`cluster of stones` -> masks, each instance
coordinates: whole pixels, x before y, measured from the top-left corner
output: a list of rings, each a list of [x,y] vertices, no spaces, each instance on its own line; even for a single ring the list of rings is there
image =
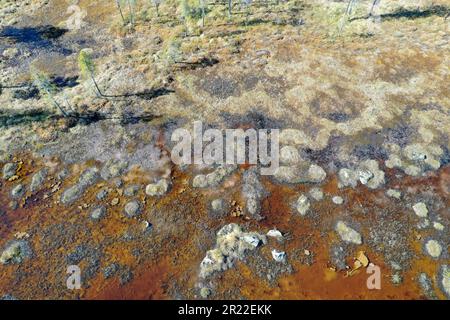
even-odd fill
[[[212,172],[208,174],[201,174],[197,175],[193,178],[192,185],[195,188],[201,188],[214,187],[219,185],[225,178],[233,173],[237,169],[237,165],[224,165],[217,168]]]
[[[244,232],[239,225],[233,223],[225,226],[218,231],[215,248],[207,252],[200,265],[200,278],[206,278],[216,271],[223,271],[232,267],[237,260],[242,260],[247,252],[267,243],[266,236],[253,232]],[[319,183],[325,181],[326,173],[320,166],[302,161],[294,138],[285,136],[280,140],[291,143],[280,148],[280,168],[275,172],[275,177],[279,182],[296,183]],[[65,190],[61,197],[61,203],[70,205],[100,178],[107,180],[120,176],[128,167],[127,163],[113,160],[107,162],[101,171],[95,167],[88,168],[81,175],[75,185]],[[377,189],[385,183],[385,175],[376,160],[369,159],[360,162],[352,168],[343,168],[338,171],[339,187],[356,187],[359,182],[371,189]],[[246,171],[243,176],[242,192],[248,213],[256,217],[260,217],[261,201],[267,194],[260,180],[256,167]],[[418,171],[411,169],[411,163],[404,170],[407,174],[418,175],[425,167],[423,163],[434,169],[440,168],[437,160],[432,157],[442,155],[442,150],[435,146],[425,147],[418,145],[408,145],[402,151],[402,156],[409,161],[423,162]],[[31,256],[31,250],[28,242],[21,240],[14,240],[7,245],[0,257],[0,264],[19,263]],[[207,175],[201,174],[194,177],[192,183],[194,188],[204,188],[218,186],[228,176],[236,170],[238,166],[222,166]],[[343,221],[337,221],[334,230],[344,243],[359,245],[363,242],[361,234]],[[307,214],[311,208],[310,199],[319,201],[325,198],[321,188],[312,188],[308,194],[301,194],[295,204],[296,211],[303,216]],[[145,195],[159,197],[165,195],[169,190],[171,185],[170,180],[164,178],[146,186]],[[424,243],[424,251],[435,260],[443,256],[443,247],[438,240],[428,238]],[[44,168],[33,175],[29,189],[32,193],[39,191],[47,178],[48,170]],[[140,215],[143,207],[141,201],[133,200],[125,204],[123,210],[126,216],[132,218]],[[8,163],[3,168],[3,179],[11,181],[16,175],[19,166],[15,163]],[[417,216],[428,221],[428,209],[425,203],[420,202],[411,207]],[[389,167],[402,167],[406,162],[392,156],[396,154],[392,152],[385,164]],[[91,219],[100,219],[106,215],[106,207],[98,206],[91,213]],[[213,211],[220,212],[225,209],[224,199],[216,199],[210,204]],[[271,252],[274,260],[278,262],[286,261],[286,253],[273,248]],[[19,184],[12,189],[11,194],[14,198],[22,196],[26,190],[25,185]],[[132,185],[125,189],[125,195],[132,197],[139,191],[140,186]],[[447,294],[449,284],[448,269],[443,270],[442,285]],[[385,194],[399,200],[401,196],[400,190],[390,189]],[[271,230],[267,235],[278,239],[283,237],[278,230]],[[445,227],[436,220],[432,226],[441,232]],[[108,192],[102,189],[97,195],[98,200],[104,199]],[[336,204],[341,204],[345,201],[338,195],[331,199]],[[398,150],[391,146],[391,150]]]
[[[145,193],[150,196],[161,196],[165,194],[169,191],[170,187],[170,181],[166,179],[162,179],[158,181],[158,182],[150,184],[146,186]]]
[[[205,257],[200,264],[200,277],[205,278],[216,272],[223,271],[233,267],[236,260],[242,260],[244,257],[246,252],[250,250],[254,250],[261,245],[266,244],[267,240],[265,235],[261,235],[255,232],[244,232],[239,225],[232,223],[223,227],[218,231],[215,248],[207,252]]]
[[[24,260],[28,259],[32,256],[32,252],[31,248],[29,244],[26,240],[13,240],[7,244],[5,248],[0,257],[0,263],[5,265],[8,264],[21,264]]]
[[[111,159],[106,162],[103,166],[100,172],[101,179],[108,180],[118,177],[125,172],[128,167],[128,162],[115,159]]]
[[[318,165],[309,162],[305,160],[300,156],[299,149],[305,142],[305,136],[302,131],[293,129],[286,129],[281,131],[279,139],[281,147],[280,148],[280,165],[275,171],[274,176],[277,181],[281,183],[290,183],[294,184],[299,183],[320,183],[324,181],[326,177],[326,173],[324,169]]]
[[[295,210],[302,216],[304,216],[310,211],[311,207],[311,200],[316,201],[320,201],[324,199],[324,194],[322,190],[322,189],[315,187],[316,188],[311,188],[308,194],[300,194],[295,203],[294,204]],[[343,204],[344,203],[344,199],[342,197],[338,196],[333,196],[331,199],[334,204],[339,205]]]
[[[99,169],[95,167],[92,167],[87,169],[83,172],[79,178],[77,183],[65,190],[62,194],[60,199],[61,203],[65,205],[69,205],[76,201],[80,197],[82,196],[86,189],[93,185],[98,179],[100,175],[99,174]]]
[[[23,197],[28,190],[32,193],[38,192],[42,187],[47,177],[48,171],[45,167],[36,173],[32,176],[30,185],[27,189],[27,186],[22,183],[15,185],[11,190],[11,197],[14,199],[19,199]],[[2,176],[5,181],[9,181],[11,182],[19,179],[18,172],[20,170],[20,166],[21,162],[18,163],[8,163],[3,166]]]
[[[88,188],[92,186],[101,178],[105,180],[110,180],[119,177],[127,169],[127,163],[115,160],[107,162],[100,171],[97,167],[89,167],[82,172],[75,185],[69,187],[63,191],[60,198],[60,202],[65,205],[69,205],[73,203],[83,195]],[[32,256],[32,251],[29,242],[23,239],[18,239],[8,242],[0,256],[0,264],[19,264]],[[166,179],[162,179],[155,183],[147,185],[145,191],[148,196],[161,196],[168,192],[171,183]],[[48,175],[48,168],[43,168],[35,173],[31,179],[29,190],[32,193],[37,192],[42,189]],[[126,216],[131,218],[139,216],[142,211],[143,207],[142,203],[137,200],[131,200],[124,205],[123,211]],[[21,167],[16,163],[8,163],[3,166],[3,179],[9,181],[13,181],[18,178],[17,173]],[[99,205],[90,212],[90,217],[94,220],[98,220],[102,218],[107,214],[107,210],[105,206]],[[26,186],[22,184],[12,187],[11,196],[17,198],[24,195],[26,191]],[[140,185],[129,185],[123,193],[128,197],[135,197],[140,188]],[[110,190],[103,189],[97,193],[96,198],[100,201],[105,199]],[[146,220],[141,223],[142,230],[149,230],[151,226]],[[61,178],[67,177],[68,172],[65,172]],[[120,183],[116,183],[118,187]]]
[[[338,221],[335,226],[335,230],[342,240],[345,242],[358,245],[362,244],[362,236],[355,230],[342,221]]]
[[[246,209],[249,214],[257,219],[261,219],[263,217],[260,215],[261,211],[261,200],[268,195],[259,179],[258,171],[258,167],[254,167],[244,172],[243,177],[242,193],[246,203]]]
[[[124,209],[124,214],[128,217],[134,217],[139,216],[142,210],[142,206],[140,202],[136,200],[131,200],[125,204]],[[131,198],[136,196],[140,189],[140,185],[130,185],[125,188],[125,190],[119,189],[117,193],[122,194],[127,197]],[[104,217],[107,213],[107,209],[102,204],[92,210],[90,215],[93,220],[98,220]],[[96,196],[97,200],[103,201],[112,190],[111,188],[106,188],[99,191]],[[118,204],[118,198],[114,198],[111,203],[112,206]],[[115,184],[121,186],[122,182],[117,180]]]
[[[128,167],[128,163],[118,160],[109,160],[104,165],[101,170],[95,167],[87,168],[81,175],[77,183],[64,191],[61,197],[61,204],[70,205],[75,201],[85,192],[87,188],[93,185],[100,177],[104,180],[110,180],[118,177],[123,174]],[[154,183],[152,183],[146,186],[145,193],[150,196],[161,196],[167,193],[170,187],[170,182],[166,179],[162,179]],[[143,207],[141,202],[137,200],[131,200],[124,205],[123,211],[126,216],[132,218],[140,215],[142,211]],[[100,219],[106,215],[106,208],[103,206],[99,206],[94,208],[90,215],[92,219],[96,220]],[[130,185],[124,190],[123,194],[128,197],[132,197],[136,195],[140,188],[140,185]],[[100,201],[105,199],[108,194],[108,189],[103,189],[97,193],[96,198]],[[117,205],[120,199],[116,198],[112,200],[111,205]],[[36,180],[40,180],[41,173]]]
[[[32,257],[32,250],[28,241],[24,239],[19,238],[8,242],[5,247],[0,256],[0,263],[5,265],[8,264],[19,264]],[[5,181],[14,181],[19,178],[18,173],[22,162],[15,163],[14,161],[10,163],[7,163],[3,166],[2,177]],[[28,189],[32,193],[38,192],[42,187],[47,177],[48,171],[45,167],[32,176],[30,185]],[[21,183],[20,183],[11,188],[11,197],[14,199],[18,199],[24,196],[27,190],[27,186]]]
[[[425,252],[433,258],[436,259],[440,258],[443,253],[443,248],[441,244],[437,240],[429,238],[425,241],[424,246]],[[418,218],[424,219],[421,225],[426,226],[430,225],[428,218],[429,211],[427,205],[423,202],[418,202],[411,207]],[[437,221],[433,221],[433,227],[438,231],[444,231],[444,225]]]
[[[161,196],[167,193],[170,187],[170,182],[166,179],[162,179],[155,183],[152,183],[146,186],[145,191],[146,195],[151,196]],[[124,215],[130,218],[134,218],[139,216],[143,210],[143,204],[139,201],[134,199],[127,202],[124,206],[123,211]],[[100,219],[105,216],[107,212],[105,206],[99,206],[92,211],[90,215],[92,219],[96,220]],[[138,185],[129,185],[123,192],[124,195],[128,197],[135,197],[141,187]],[[107,190],[101,190],[97,195],[97,200],[103,200],[107,196],[108,192]],[[143,224],[148,223],[147,227],[149,226],[148,222],[144,221]],[[145,225],[143,229],[147,229]]]
[[[60,198],[60,202],[65,205],[71,205],[84,194],[87,189],[92,186],[101,178],[104,180],[110,180],[118,177],[125,172],[128,166],[127,162],[116,160],[109,160],[104,165],[100,171],[97,167],[90,167],[83,171],[78,179],[77,183],[63,191]],[[147,195],[152,196],[161,196],[168,192],[171,183],[166,179],[161,179],[156,183],[148,185],[145,190]],[[40,191],[46,180],[48,175],[48,168],[43,168],[34,174],[31,179],[29,190],[32,193]],[[124,214],[129,217],[134,217],[139,215],[142,210],[142,205],[138,200],[133,200],[125,204],[124,209]],[[12,181],[18,178],[17,173],[19,166],[17,163],[8,163],[3,166],[3,180]],[[27,190],[26,186],[22,184],[18,184],[11,189],[11,198],[17,199],[23,196]],[[90,215],[92,219],[97,220],[105,216],[107,212],[105,206],[97,206],[91,211]],[[139,190],[140,186],[136,185],[131,185],[125,189],[124,194],[130,197],[135,196]],[[108,194],[108,189],[103,189],[95,196],[99,201],[104,200]],[[114,205],[118,203],[117,199],[113,199],[112,204]],[[64,172],[64,178],[68,174]]]
[[[356,167],[352,169],[348,168],[341,168],[338,173],[339,183],[340,188],[346,187],[350,187],[354,188],[357,186],[358,182],[366,186],[371,189],[375,189],[381,187],[385,182],[385,173],[380,169],[377,161],[372,159],[368,159],[360,162]]]
[[[442,265],[440,271],[440,279],[441,277],[440,285],[442,288],[447,297],[447,299],[450,299],[450,266],[448,265]]]
[[[276,249],[272,249],[271,254],[273,259],[277,262],[283,263],[286,262],[287,258],[287,254],[285,251],[281,251]],[[267,237],[269,237],[273,238],[279,242],[282,243],[284,242],[284,237],[282,233],[278,230],[276,228],[270,230],[266,233]]]
[[[407,145],[403,148],[396,144],[392,143],[384,145],[389,154],[388,158],[385,162],[386,167],[391,168],[397,168],[402,170],[407,174],[413,176],[418,176],[427,170],[437,170],[441,167],[440,159],[444,153],[443,149],[439,146],[435,144],[415,143]]]

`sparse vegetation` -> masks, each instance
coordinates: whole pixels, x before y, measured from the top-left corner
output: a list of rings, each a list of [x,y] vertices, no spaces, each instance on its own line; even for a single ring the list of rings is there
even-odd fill
[[[129,19],[132,29],[134,29],[135,25],[135,10],[136,0],[127,0],[129,11]]]
[[[81,74],[85,79],[90,80],[93,86],[94,90],[94,91],[98,97],[108,98],[108,96],[104,94],[103,93],[100,88],[95,78],[95,67],[94,63],[92,59],[92,50],[90,49],[84,49],[82,50],[81,50],[78,56],[78,63],[81,73]]]
[[[202,21],[201,24],[204,25],[205,10],[203,5],[203,0],[180,0],[180,8],[179,8],[184,25],[186,33],[186,35],[191,35],[197,29],[199,21]]]
[[[165,55],[166,59],[168,65],[175,64],[181,62],[183,59],[181,49],[181,43],[179,39],[173,38],[168,44]]]
[[[135,14],[136,0],[115,0],[117,8],[121,17],[122,23],[124,26],[130,23],[131,29],[134,29],[135,25],[135,18],[136,20]],[[124,12],[124,7],[128,7],[128,15],[126,18]]]
[[[125,26],[126,22],[122,9],[121,0],[115,0],[116,4],[117,7],[121,17],[122,21]]]
[[[151,0],[151,1],[155,8],[157,18],[158,16],[159,18],[159,8],[162,2],[162,0]]]
[[[70,112],[66,111],[64,107],[56,100],[55,95],[57,93],[57,89],[55,85],[51,82],[48,76],[43,72],[35,68],[31,67],[30,73],[35,84],[42,96],[46,98],[55,108],[61,112],[63,116],[68,117],[70,116]]]

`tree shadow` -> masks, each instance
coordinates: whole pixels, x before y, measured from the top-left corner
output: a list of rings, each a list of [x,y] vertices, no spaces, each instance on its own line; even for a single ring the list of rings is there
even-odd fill
[[[4,110],[0,115],[0,127],[8,127],[22,124],[26,124],[34,122],[42,122],[50,119],[58,116],[48,111],[31,111],[18,114],[14,114],[12,110]],[[8,112],[11,111],[11,113]]]
[[[69,30],[48,25],[43,26],[33,27],[17,27],[9,26],[5,27],[0,30],[0,40],[6,39],[6,45],[9,46],[25,47],[29,50],[33,51],[37,50],[38,52],[42,50],[49,51],[55,51],[62,55],[67,56],[73,53],[72,49],[67,48],[62,46],[58,39],[64,35]]]
[[[378,16],[382,19],[388,20],[392,20],[404,18],[412,20],[422,18],[426,18],[432,16],[444,17],[445,18],[450,15],[450,8],[446,6],[436,5],[428,8],[424,10],[416,9],[410,9],[400,8],[395,11],[391,13],[382,14]],[[370,16],[365,16],[363,17],[355,17],[348,20],[350,21],[361,20],[370,18]]]
[[[120,122],[122,125],[131,124],[135,124],[141,122],[149,122],[162,117],[160,116],[155,115],[151,114],[143,114],[139,115],[131,115],[123,117],[122,118]]]
[[[51,76],[50,79],[51,83],[55,85],[56,87],[61,88],[71,88],[76,86],[80,83],[78,81],[79,77],[77,76],[66,77],[62,76]]]
[[[119,115],[115,115],[93,111],[81,113],[71,113],[68,117],[48,111],[38,110],[21,113],[14,113],[14,110],[4,110],[0,115],[0,127],[6,128],[13,126],[24,125],[34,123],[40,123],[51,120],[56,120],[65,119],[69,120],[69,128],[79,124],[83,125],[87,125],[106,120],[118,120],[122,125],[129,124],[134,124],[140,122],[148,122],[161,117],[149,113],[145,113],[137,115],[133,114]]]
[[[142,92],[136,94],[136,96],[142,99],[149,100],[155,99],[155,98],[173,93],[175,93],[175,90],[166,88],[156,88],[158,89],[153,89],[145,90]]]
[[[422,11],[420,10],[414,10],[400,9],[392,13],[380,15],[382,19],[397,19],[402,18],[413,19],[424,18],[432,16],[446,17],[450,12],[450,8],[445,6],[440,6],[436,5],[428,8],[428,9]]]
[[[23,83],[10,85],[4,85],[0,83],[0,94],[2,94],[4,89],[9,89],[13,90],[13,98],[23,100],[28,100],[34,98],[39,98],[40,96],[38,88],[31,82],[27,82]],[[59,89],[66,88],[70,88],[74,87],[78,85],[78,76],[67,77],[61,76],[50,76],[50,83]]]
[[[43,25],[45,26],[31,27],[23,27],[21,28],[9,26],[3,28],[0,33],[0,37],[8,38],[14,41],[14,42],[27,43],[44,44],[48,41],[57,39],[64,35],[68,30],[66,29],[56,27],[49,25]]]
[[[154,115],[149,113],[135,114],[113,115],[114,114],[103,113],[97,111],[87,112],[80,114],[72,113],[68,119],[72,120],[71,125],[74,126],[78,124],[85,125],[89,125],[101,121],[110,120],[114,120],[119,121],[120,125],[135,124],[141,122],[149,122],[153,120],[161,117],[162,116]],[[63,118],[63,116],[58,116],[59,118]]]
[[[194,70],[196,69],[210,67],[220,62],[219,61],[219,60],[215,58],[204,57],[198,61],[192,62],[183,61],[179,62],[176,62],[180,69],[185,69]]]
[[[99,97],[107,100],[116,101],[125,101],[129,99],[130,98],[139,98],[145,100],[151,100],[161,96],[176,92],[172,89],[166,88],[157,88],[155,89],[146,89],[142,91],[138,92],[127,93],[114,95],[112,94],[108,94],[104,93],[100,96]]]
[[[242,30],[233,30],[229,31],[220,31],[215,34],[211,34],[207,36],[210,38],[221,38],[226,37],[237,36],[245,33],[248,31]],[[225,25],[221,25],[219,26],[223,26]],[[225,26],[230,26],[228,25],[227,25]]]

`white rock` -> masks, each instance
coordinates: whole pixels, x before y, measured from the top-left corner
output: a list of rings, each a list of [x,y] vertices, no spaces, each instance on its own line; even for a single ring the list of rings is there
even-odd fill
[[[14,198],[18,198],[22,196],[23,195],[25,191],[25,188],[21,183],[13,188],[11,192],[11,196]]]
[[[428,216],[428,210],[426,204],[422,202],[417,202],[413,207],[413,209],[416,215],[420,217],[424,218]]]
[[[167,193],[168,190],[170,185],[168,180],[166,179],[161,179],[156,183],[147,185],[145,191],[147,195],[152,196],[161,196]]]
[[[442,251],[442,246],[435,240],[431,239],[427,241],[427,242],[425,245],[427,252],[430,256],[434,258],[438,258],[441,255]]]
[[[200,264],[200,275],[203,279],[204,278],[217,271],[225,270],[229,267],[225,262],[226,256],[219,250],[221,249],[213,249],[208,251],[207,251],[206,255]]]
[[[237,166],[235,165],[225,165],[217,168],[211,173],[207,174],[206,177],[206,181],[207,179],[208,186],[213,187],[219,185],[225,178],[227,176],[234,172],[237,168]]]
[[[394,143],[383,143],[383,147],[387,150],[392,154],[397,154],[401,152],[401,148],[398,144]]]
[[[404,154],[406,158],[412,161],[422,161],[428,158],[428,153],[425,148],[425,147],[420,144],[413,144],[406,146],[403,150],[403,154]]]
[[[255,235],[254,235],[247,234],[243,236],[243,241],[244,241],[249,244],[255,248],[260,244],[260,239]]]
[[[441,164],[439,160],[431,158],[426,158],[424,162],[432,169],[434,170],[438,170],[441,166]]]
[[[390,197],[397,198],[395,199],[400,199],[401,197],[401,192],[397,190],[393,189],[388,189],[386,192],[386,194]]]
[[[385,183],[385,174],[379,167],[378,161],[371,159],[363,161],[359,164],[359,179],[362,184],[367,185],[368,188],[375,189],[381,186]]]
[[[207,251],[205,258],[202,261],[200,265],[200,277],[205,278],[217,271],[223,271],[233,267],[235,261],[243,259],[247,251],[255,250],[259,245],[263,245],[267,243],[266,236],[253,232],[243,232],[242,228],[236,224],[232,223],[226,225],[220,229],[217,233],[216,245],[214,249]]]
[[[42,169],[35,174],[33,175],[30,186],[30,191],[35,192],[39,190],[44,182],[47,175],[47,169],[43,168],[45,169]]]
[[[315,200],[318,201],[322,200],[324,196],[323,191],[319,188],[313,188],[309,191],[309,195]]]
[[[200,291],[200,295],[203,299],[207,299],[211,294],[211,290],[209,288],[205,287],[202,287]]]
[[[339,187],[356,187],[357,183],[357,177],[356,173],[352,170],[345,168],[339,170],[338,174],[339,182]]]
[[[313,164],[309,167],[308,172],[308,176],[311,182],[315,182],[319,183],[324,181],[326,177],[326,173],[324,169],[317,165]]]
[[[399,285],[403,282],[403,278],[400,274],[396,273],[391,276],[391,282],[395,285]]]
[[[95,220],[101,219],[104,215],[105,217],[106,212],[106,208],[102,206],[100,206],[92,211],[90,217]]]
[[[224,209],[224,203],[223,199],[216,199],[211,202],[211,204],[212,210],[218,212],[216,211],[220,211]]]
[[[0,264],[18,264],[32,256],[32,252],[28,242],[23,240],[15,240],[11,242],[5,249],[0,256]]]
[[[145,231],[151,230],[152,226],[147,220],[143,220],[140,224],[140,225],[142,232],[147,232]]]
[[[205,175],[201,174],[194,177],[193,180],[192,184],[194,188],[204,188],[208,186],[208,181]]]
[[[358,245],[362,243],[362,238],[360,234],[355,230],[348,226],[343,222],[342,221],[338,221],[335,228],[336,231],[339,235],[343,241],[351,243],[358,244]]]
[[[279,140],[280,144],[287,145],[306,145],[310,140],[310,138],[302,131],[294,129],[285,129],[280,132]]]
[[[418,228],[420,229],[424,229],[428,227],[429,227],[430,223],[431,222],[427,219],[424,219],[418,223]]]
[[[277,181],[278,181],[282,183],[299,183],[304,181],[301,170],[296,166],[287,166],[281,165],[275,170],[274,177]]]
[[[333,203],[338,204],[336,205],[340,205],[344,203],[344,199],[342,197],[338,196],[334,196],[332,199]]]
[[[8,163],[4,165],[3,170],[3,179],[7,180],[14,176],[15,175],[18,168],[18,165],[15,163]]]
[[[369,181],[371,179],[374,177],[373,173],[367,170],[360,170],[359,173],[359,178],[360,182],[364,185],[366,185]]]
[[[404,170],[405,173],[411,176],[417,176],[421,174],[421,169],[418,167],[414,165],[408,165]]]
[[[233,173],[237,169],[237,165],[224,165],[217,168],[212,172],[206,175],[200,174],[194,177],[192,184],[194,188],[199,188],[214,187],[220,184],[225,178],[227,176]]]
[[[444,229],[444,225],[440,224],[442,223],[437,222],[433,222],[433,226],[436,230],[441,231],[445,230]]]
[[[125,214],[129,217],[134,217],[140,214],[142,209],[141,206],[141,204],[136,200],[134,200],[129,202],[125,205],[124,210]]]
[[[287,165],[291,165],[299,163],[301,159],[298,151],[296,147],[290,146],[285,146],[280,149],[280,163],[283,164]]]
[[[277,249],[273,249],[271,253],[274,260],[278,262],[284,262],[286,260],[286,256],[287,256],[285,252],[276,250]]]
[[[283,238],[283,237],[282,233],[278,230],[276,229],[272,229],[267,232],[267,236],[272,237],[279,239]]]
[[[306,215],[310,208],[310,204],[309,200],[305,195],[301,195],[298,199],[296,203],[296,208],[298,212],[299,213],[303,216]]]
[[[399,156],[394,154],[390,154],[388,159],[385,162],[386,167],[391,169],[397,167],[397,168],[401,168],[402,166],[402,161]]]
[[[19,54],[19,50],[17,48],[13,47],[9,48],[8,48],[3,51],[3,56],[6,58],[11,59],[18,55]]]
[[[443,265],[441,268],[442,276],[441,285],[442,283],[442,288],[445,293],[446,294],[448,299],[450,299],[450,269],[448,265]]]

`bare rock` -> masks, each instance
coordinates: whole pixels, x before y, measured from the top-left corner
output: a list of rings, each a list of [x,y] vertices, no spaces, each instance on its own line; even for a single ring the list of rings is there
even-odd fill
[[[152,196],[162,196],[166,194],[168,192],[170,185],[169,181],[166,179],[161,179],[156,183],[147,185],[145,191],[147,195]]]
[[[362,238],[360,234],[355,230],[348,226],[342,221],[338,221],[335,228],[336,231],[343,241],[350,243],[357,244],[359,244],[358,245],[362,243]]]

